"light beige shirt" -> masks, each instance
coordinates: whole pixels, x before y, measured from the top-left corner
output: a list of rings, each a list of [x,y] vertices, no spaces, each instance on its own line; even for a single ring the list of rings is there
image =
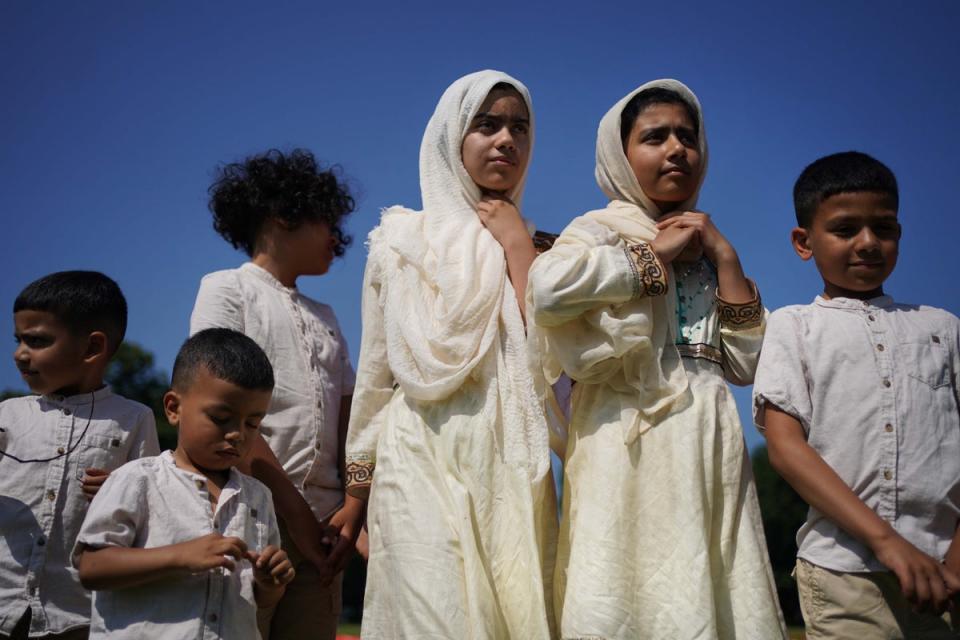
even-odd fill
[[[159,453],[154,416],[150,408],[112,393],[107,386],[95,392],[73,396],[28,396],[0,402],[0,509],[0,634],[9,634],[29,606],[32,613],[30,635],[58,633],[90,623],[90,594],[81,585],[76,571],[70,564],[70,553],[89,504],[80,487],[86,467],[114,470],[130,460]]]
[[[189,541],[214,532],[243,539],[250,550],[258,552],[269,544],[280,546],[280,537],[270,491],[257,480],[232,469],[215,507],[211,507],[206,477],[176,467],[171,451],[165,451],[159,456],[138,460],[125,465],[112,474],[92,502],[78,537],[73,556],[76,562],[85,547],[103,547],[154,548]],[[141,586],[93,592],[90,638],[173,640],[258,640],[252,563],[248,560],[238,561],[235,572],[220,568],[187,576],[150,582]]]
[[[809,443],[865,503],[920,550],[942,561],[960,521],[960,412],[958,408],[958,388],[960,320],[948,312],[931,307],[897,304],[887,295],[869,301],[816,298],[813,304],[788,306],[770,316],[754,386],[754,419],[762,431],[764,406],[768,403],[797,418],[806,432]],[[799,558],[832,570],[857,572],[886,570],[869,549],[815,509],[811,509],[797,536]]]
[[[262,433],[293,483],[297,486],[319,519],[325,518],[343,502],[343,486],[338,467],[338,426],[341,397],[352,394],[355,380],[346,342],[330,307],[303,295],[295,288],[285,287],[267,271],[251,263],[246,263],[239,268],[211,273],[202,279],[190,323],[190,334],[212,327],[226,327],[245,333],[264,349],[274,369],[275,383],[269,414],[261,422]]]

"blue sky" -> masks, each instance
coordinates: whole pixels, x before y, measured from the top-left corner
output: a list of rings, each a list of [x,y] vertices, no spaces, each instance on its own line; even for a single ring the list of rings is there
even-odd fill
[[[800,262],[789,249],[792,184],[800,170],[819,155],[852,148],[871,153],[891,165],[901,182],[902,258],[886,289],[898,299],[935,305],[960,314],[960,288],[956,287],[958,216],[953,212],[960,136],[954,123],[958,94],[960,4],[954,2],[804,2],[789,10],[776,3],[554,3],[527,7],[504,3],[417,3],[87,2],[0,2],[0,210],[4,233],[0,297],[8,306],[25,283],[52,271],[75,268],[99,269],[118,280],[131,306],[128,338],[153,351],[167,372],[184,336],[200,276],[210,271],[236,266],[244,259],[212,231],[205,195],[215,165],[272,147],[311,149],[323,162],[340,164],[359,197],[349,228],[357,240],[326,277],[301,280],[301,289],[335,307],[355,358],[360,339],[359,290],[365,256],[363,239],[388,204],[420,205],[416,157],[424,127],[443,89],[458,76],[482,68],[501,68],[527,83],[533,96],[538,135],[523,210],[540,228],[559,231],[571,218],[604,203],[593,179],[595,131],[600,118],[613,103],[644,80],[673,76],[690,85],[703,102],[712,160],[700,203],[734,245],[770,308],[811,300],[822,286],[812,265]],[[9,358],[0,371],[0,387],[25,388]],[[12,336],[12,314],[0,315],[0,330]],[[748,422],[744,428],[751,445],[760,440]],[[745,419],[748,392],[736,392]]]

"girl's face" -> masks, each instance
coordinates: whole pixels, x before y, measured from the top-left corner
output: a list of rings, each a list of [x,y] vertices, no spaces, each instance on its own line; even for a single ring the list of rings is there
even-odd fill
[[[494,89],[486,98],[470,125],[461,147],[462,162],[469,176],[483,190],[494,192],[506,192],[516,186],[524,173],[530,153],[529,114],[525,102],[517,92],[510,89]]]
[[[668,103],[656,103],[649,106],[638,115],[624,145],[625,155],[644,193],[665,213],[672,210],[692,196],[698,185],[701,172],[701,155],[699,151],[697,130],[684,105]]]

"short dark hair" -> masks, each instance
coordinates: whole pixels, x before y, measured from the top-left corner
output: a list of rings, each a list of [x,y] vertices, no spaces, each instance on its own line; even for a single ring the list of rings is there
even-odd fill
[[[855,151],[848,151],[825,156],[815,161],[805,168],[795,183],[793,194],[797,222],[800,227],[810,228],[818,206],[832,196],[842,193],[859,192],[872,192],[884,194],[891,198],[894,209],[899,207],[898,187],[895,175],[885,164],[866,154]]]
[[[236,248],[240,248],[252,257],[263,222],[269,218],[280,220],[293,229],[308,221],[322,221],[327,223],[336,241],[334,254],[341,257],[352,240],[341,227],[342,219],[353,211],[355,202],[341,176],[338,165],[322,170],[309,150],[295,149],[287,154],[273,148],[265,153],[251,156],[240,162],[223,165],[217,169],[215,180],[209,189],[210,199],[208,205],[213,215],[214,229]]]
[[[629,100],[621,112],[620,127],[621,143],[625,145],[637,118],[645,109],[654,104],[678,104],[684,107],[693,124],[695,132],[699,135],[699,122],[696,111],[693,106],[688,102],[677,92],[660,87],[654,87],[638,93]]]
[[[173,369],[171,386],[178,391],[185,391],[193,384],[198,368],[205,367],[211,375],[246,389],[257,390],[272,390],[274,386],[273,369],[266,355],[257,343],[243,333],[228,328],[210,328],[198,332],[186,340],[181,347],[176,357]]]
[[[102,273],[94,271],[72,270],[53,273],[36,280],[23,289],[14,301],[14,313],[27,310],[49,312],[66,325],[71,332],[78,334],[101,331],[106,335],[108,352],[112,355],[123,341],[127,323],[127,305],[124,295],[115,281]]]

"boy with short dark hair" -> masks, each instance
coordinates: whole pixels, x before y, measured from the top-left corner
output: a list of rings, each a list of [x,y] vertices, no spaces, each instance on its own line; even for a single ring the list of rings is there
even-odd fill
[[[272,367],[261,349],[250,338],[230,329],[211,329],[199,332],[184,343],[175,361],[171,389],[164,397],[166,416],[179,431],[177,450],[129,463],[113,473],[92,503],[77,540],[74,557],[83,584],[94,590],[90,638],[202,637],[257,640],[256,608],[274,606],[295,574],[285,552],[278,548],[280,538],[270,492],[264,485],[234,468],[248,455],[261,421],[267,412],[274,383]]]
[[[771,463],[811,506],[807,520],[798,533],[797,579],[808,638],[957,638],[942,612],[960,588],[960,416],[958,394],[960,322],[954,315],[937,308],[896,303],[883,292],[883,284],[896,265],[901,228],[897,218],[898,192],[895,177],[885,165],[862,153],[847,152],[824,157],[807,167],[797,181],[794,192],[798,226],[792,232],[793,249],[804,260],[813,259],[824,281],[824,291],[812,304],[788,306],[771,314],[754,385],[755,422],[766,435]]]
[[[26,286],[14,303],[16,349],[13,357],[22,377],[35,394],[0,402],[0,542],[0,638],[37,637],[63,639],[86,638],[90,614],[90,597],[70,565],[69,556],[90,500],[113,470],[130,460],[159,453],[154,416],[149,407],[113,394],[102,380],[110,359],[123,340],[128,308],[117,283],[99,272],[69,271],[50,274]]]

